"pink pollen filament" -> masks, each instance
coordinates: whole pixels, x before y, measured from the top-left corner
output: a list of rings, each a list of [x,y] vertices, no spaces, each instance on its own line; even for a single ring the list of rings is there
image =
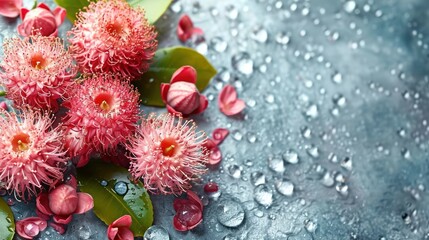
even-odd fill
[[[109,112],[111,109],[112,104],[113,106],[113,96],[109,93],[105,92],[97,95],[94,99],[94,103],[98,106],[101,107],[99,108],[105,112]]]
[[[25,133],[18,133],[13,137],[11,142],[13,150],[16,152],[21,152],[25,151],[29,149],[30,139],[29,135]]]
[[[31,57],[30,62],[31,66],[36,69],[39,70],[45,68],[47,64],[47,60],[44,58],[42,54],[38,53],[37,53]]]
[[[161,141],[161,147],[163,155],[169,157],[173,157],[176,153],[178,149],[178,145],[176,141],[172,138],[165,138],[165,139]]]

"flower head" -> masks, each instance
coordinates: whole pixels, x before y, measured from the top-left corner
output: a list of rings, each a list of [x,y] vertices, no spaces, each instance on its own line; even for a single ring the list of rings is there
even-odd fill
[[[132,231],[130,229],[132,223],[132,219],[130,215],[124,215],[113,222],[109,225],[107,231],[107,235],[109,240],[132,240],[134,239],[134,235]]]
[[[127,76],[132,79],[139,76],[147,70],[149,66],[149,62],[153,57],[157,47],[156,35],[155,28],[149,24],[145,17],[144,10],[131,8],[128,3],[123,0],[101,1],[91,2],[85,11],[80,12],[73,28],[68,34],[71,45],[71,49],[76,60],[84,73],[121,73],[122,76]]]
[[[142,123],[137,131],[137,135],[132,139],[128,149],[134,155],[131,157],[130,172],[134,178],[142,178],[145,186],[147,190],[154,193],[169,194],[174,194],[178,195],[191,188],[191,181],[198,179],[206,170],[204,167],[207,161],[207,155],[203,145],[206,139],[204,132],[196,132],[196,124],[191,120],[185,121],[180,117],[176,118],[174,115],[167,114],[163,114],[158,116],[150,115]]]
[[[13,100],[16,106],[29,105],[34,108],[47,109],[56,109],[58,106],[57,100],[64,96],[67,91],[74,82],[72,79],[76,72],[71,55],[65,50],[59,38],[45,37],[38,35],[22,39],[18,38],[7,39],[4,44],[4,58],[0,66],[2,70],[0,81],[7,89],[7,97]]]
[[[18,16],[19,15],[19,11],[23,4],[23,0],[2,0],[2,2],[0,5],[0,15],[5,17],[14,18]]]
[[[88,156],[92,151],[105,152],[116,149],[117,145],[126,141],[136,128],[138,119],[139,109],[139,93],[126,83],[120,80],[119,76],[115,75],[97,75],[84,80],[83,84],[77,86],[72,93],[72,96],[63,104],[70,109],[65,118],[66,146],[71,156],[76,156],[83,155],[84,159],[77,166],[84,166]]]
[[[63,149],[63,139],[59,127],[52,129],[52,120],[48,116],[41,113],[28,110],[23,110],[22,114],[18,117],[15,113],[10,113],[0,110],[0,128],[2,132],[0,139],[0,180],[6,189],[14,192],[17,197],[22,198],[26,196],[30,197],[39,193],[43,185],[51,187],[55,186],[57,182],[61,181],[63,177],[64,164],[68,160],[65,156]]]
[[[36,34],[40,34],[43,36],[57,36],[58,30],[57,28],[63,23],[66,15],[66,10],[60,7],[56,7],[52,12],[50,9],[45,3],[39,3],[37,7],[31,10],[24,8],[21,9],[21,16],[22,22],[17,29],[19,34],[23,36],[28,36]]]
[[[168,111],[175,114],[179,113],[185,116],[192,114],[196,114],[201,113],[206,109],[208,105],[208,101],[205,96],[200,94],[196,86],[196,71],[193,67],[189,66],[183,66],[176,71],[173,75],[169,84],[161,83],[161,95],[164,102],[167,106]]]

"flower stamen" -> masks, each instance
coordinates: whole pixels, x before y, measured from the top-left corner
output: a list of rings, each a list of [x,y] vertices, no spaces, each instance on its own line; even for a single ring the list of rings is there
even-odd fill
[[[29,148],[30,142],[30,138],[28,134],[22,133],[18,133],[20,134],[17,134],[13,137],[11,142],[13,151],[18,152],[23,152],[28,150]]]

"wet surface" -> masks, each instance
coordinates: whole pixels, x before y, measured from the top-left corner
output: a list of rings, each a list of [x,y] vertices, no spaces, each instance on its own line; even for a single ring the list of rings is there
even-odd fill
[[[175,29],[179,16],[186,13],[194,20],[194,24],[205,31],[204,39],[195,39],[187,44],[207,56],[219,72],[204,93],[210,101],[208,109],[203,115],[195,117],[200,127],[210,133],[217,127],[227,128],[232,132],[220,146],[223,156],[220,166],[212,168],[201,183],[194,188],[205,204],[203,224],[191,231],[183,233],[175,231],[172,226],[173,210],[173,197],[152,196],[155,213],[155,226],[148,235],[147,239],[165,239],[167,231],[171,239],[411,239],[429,239],[428,197],[429,175],[428,158],[428,107],[429,70],[428,66],[429,2],[422,0],[345,1],[315,0],[309,1],[235,0],[213,1],[182,0],[173,4],[168,12],[157,24],[161,47],[180,44],[175,35]],[[65,236],[58,236],[50,227],[39,239],[105,239],[105,226],[91,212],[74,218]],[[241,99],[246,102],[246,109],[241,115],[227,118],[218,111],[217,96],[221,88],[228,83],[235,86]],[[13,35],[17,22],[1,19],[0,39]],[[34,208],[15,202],[13,209],[18,219],[34,214]],[[217,182],[219,193],[204,193],[203,186],[210,181]],[[166,110],[143,107],[145,112]]]

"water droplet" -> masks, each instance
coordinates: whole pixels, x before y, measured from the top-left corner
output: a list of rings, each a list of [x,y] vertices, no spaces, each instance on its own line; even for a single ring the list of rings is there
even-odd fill
[[[282,32],[281,32],[276,35],[276,42],[282,45],[287,45],[289,43],[290,39],[290,38],[286,33]]]
[[[349,13],[351,13],[355,10],[356,6],[356,2],[354,1],[348,1],[344,3],[344,7],[343,5],[345,11]]]
[[[118,181],[115,185],[114,187],[114,191],[119,195],[123,196],[124,195],[128,192],[128,186],[126,182],[122,181]]]
[[[265,43],[267,41],[268,37],[268,32],[261,26],[256,26],[253,30],[251,34],[251,38],[258,42],[263,43]]]
[[[255,143],[257,139],[257,138],[256,134],[252,132],[248,132],[246,135],[247,137],[247,141],[250,143]]]
[[[234,139],[237,141],[241,141],[243,136],[238,130],[234,130],[232,133],[233,140]]]
[[[240,178],[241,176],[241,169],[238,165],[232,164],[227,167],[228,173],[230,176],[236,179]]]
[[[255,171],[257,172],[252,172],[250,175],[250,179],[252,184],[255,186],[261,185],[266,183],[266,178],[264,174],[265,173],[263,173],[259,171]]]
[[[350,171],[352,170],[352,159],[348,157],[347,157],[343,159],[340,164],[341,166],[342,167],[347,170]]]
[[[222,39],[224,38],[218,37],[214,37],[211,41],[211,45],[213,49],[217,52],[221,53],[225,51],[226,50],[228,46],[227,42]]]
[[[245,213],[243,208],[241,204],[235,201],[231,200],[224,200],[218,207],[216,213],[218,222],[227,227],[237,227],[244,221],[245,217]]]
[[[170,238],[168,231],[161,226],[155,225],[153,225],[149,227],[144,234],[144,240],[169,240]]]
[[[214,182],[210,182],[204,185],[204,192],[207,193],[214,193],[218,191],[219,189],[218,185]]]
[[[274,103],[275,99],[274,95],[272,94],[267,94],[264,96],[264,100],[268,103]]]
[[[220,80],[220,81],[225,83],[229,82],[231,78],[231,74],[228,70],[227,68],[223,67],[222,66],[219,70],[218,75],[217,73],[216,79]]]
[[[407,149],[405,148],[401,150],[401,152],[402,156],[406,159],[411,159],[411,152]]]
[[[101,186],[106,187],[108,184],[109,183],[105,180],[101,180],[100,183]]]
[[[301,13],[303,16],[307,16],[310,12],[310,9],[305,7],[305,8],[302,9]]]
[[[338,72],[336,72],[332,77],[332,81],[335,83],[339,84],[342,83],[343,77],[342,79],[342,74]]]
[[[301,129],[301,133],[304,138],[309,139],[311,138],[311,129],[306,126]]]
[[[305,227],[305,228],[309,233],[313,233],[315,232],[317,228],[317,224],[311,220],[309,219],[308,219],[304,221]]]
[[[337,184],[335,188],[336,188],[336,190],[341,196],[346,197],[347,197],[349,193],[349,189],[348,185],[344,183],[339,183],[341,184]]]
[[[280,173],[285,171],[284,162],[283,160],[275,156],[272,156],[268,157],[268,166],[271,170],[275,172]]]
[[[307,147],[307,151],[308,155],[314,158],[318,158],[320,154],[319,152],[319,148],[313,145],[311,146],[308,148]]]
[[[191,47],[195,48],[195,50],[203,55],[206,55],[208,50],[208,45],[204,37],[199,35],[193,35],[192,39],[191,37],[191,43],[190,41]]]
[[[283,160],[287,162],[288,163],[293,164],[297,164],[299,161],[299,157],[297,153],[293,150],[287,150],[282,156]]]
[[[331,173],[330,172],[326,172],[322,178],[321,181],[322,184],[327,187],[331,187],[333,186],[335,182],[333,177]]]
[[[251,75],[253,72],[253,61],[250,57],[250,55],[246,52],[240,52],[232,57],[232,67],[241,73],[247,75]]]
[[[315,104],[311,104],[306,110],[305,112],[305,116],[308,118],[313,118],[311,119],[317,118],[319,113],[318,108],[319,107]]]
[[[266,207],[267,208],[271,206],[273,202],[273,193],[270,187],[262,183],[262,185],[258,185],[254,190],[254,200],[259,204]]]
[[[375,15],[377,17],[381,17],[383,14],[384,13],[380,10],[376,10]]]
[[[405,136],[406,138],[406,133],[405,129],[402,128],[398,130],[398,134],[399,136],[404,138]]]
[[[283,179],[283,180],[276,182],[275,187],[278,192],[283,195],[289,197],[293,195],[294,189],[294,184],[290,181],[287,179]]]
[[[333,98],[334,105],[335,103],[337,106],[342,108],[346,106],[346,99],[343,95],[339,94],[337,96],[336,94]]]
[[[226,16],[231,20],[236,20],[238,18],[239,12],[236,7],[232,5],[228,5],[227,7],[226,5]]]

